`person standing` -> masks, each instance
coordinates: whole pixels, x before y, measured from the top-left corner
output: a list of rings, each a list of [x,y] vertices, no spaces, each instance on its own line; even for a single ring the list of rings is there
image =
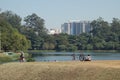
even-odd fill
[[[25,60],[24,53],[22,52],[20,52],[20,62],[25,62]]]

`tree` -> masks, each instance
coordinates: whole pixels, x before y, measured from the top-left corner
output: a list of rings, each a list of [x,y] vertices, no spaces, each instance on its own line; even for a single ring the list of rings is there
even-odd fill
[[[58,49],[56,50],[60,51],[64,51],[66,48],[66,46],[64,45],[58,45]]]
[[[69,43],[68,41],[68,37],[67,39],[66,35],[61,34],[53,36],[55,37],[56,45],[56,50],[60,49],[58,48],[62,46],[60,45],[64,46],[63,45],[66,47]],[[63,47],[63,48],[64,48],[64,47]]]
[[[12,27],[18,29],[18,31],[20,31],[21,25],[21,19],[22,21],[21,17],[11,11],[4,11],[6,12],[2,12],[1,14],[4,19],[10,24],[11,24]]]
[[[115,33],[116,35],[117,33],[118,41],[120,41],[120,19],[116,18],[113,18],[111,25],[111,31]]]
[[[77,51],[78,48],[76,48],[78,47],[73,44],[69,44],[68,46],[67,44],[66,51],[73,51],[71,52]]]
[[[93,36],[95,36],[103,38],[105,35],[104,33],[107,32],[111,31],[110,30],[110,28],[108,22],[103,20],[104,19],[100,17],[96,20],[93,20],[91,23],[92,28],[93,28],[91,32],[92,32]]]
[[[93,49],[93,45],[89,44],[87,44],[86,49],[88,50],[92,50]]]
[[[31,41],[32,47],[32,49],[42,49],[43,45],[46,45],[44,43],[44,39],[47,35],[47,31],[44,25],[44,19],[43,19],[35,14],[34,12],[32,15],[28,15],[28,16],[24,18],[25,24],[23,30],[25,31],[21,32],[28,37],[27,38]]]
[[[44,42],[43,46],[41,47],[45,50],[51,50],[55,48],[55,45],[52,43]]]
[[[80,49],[85,50],[86,48],[87,43],[88,45],[89,35],[85,33],[84,33],[80,35],[79,36],[78,40],[80,43],[78,45],[78,49]]]
[[[10,51],[10,50],[14,51],[21,50],[27,50],[29,48],[30,44],[30,43],[26,38],[25,36],[20,34],[17,30],[18,29],[13,28],[8,22],[7,23],[5,19],[0,19],[0,26],[1,32],[2,36],[1,34],[2,39],[1,40],[2,50],[6,51]]]
[[[42,47],[44,50],[48,50],[49,48],[49,43],[44,43]]]
[[[46,29],[44,26],[44,19],[43,19],[34,13],[32,15],[28,15],[28,16],[24,18],[25,24],[25,26],[29,28],[33,28],[35,33],[36,31],[38,34],[38,36],[44,36],[45,35],[47,30]]]
[[[116,33],[119,33],[120,31],[120,19],[116,18],[113,18],[111,25],[112,27],[112,31]]]

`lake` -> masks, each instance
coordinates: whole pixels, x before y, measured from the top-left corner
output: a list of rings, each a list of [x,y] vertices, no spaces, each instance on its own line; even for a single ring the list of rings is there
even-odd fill
[[[71,61],[73,58],[72,54],[74,53],[72,52],[32,52],[33,56],[33,58],[37,61]],[[96,51],[90,51],[88,52],[86,51],[81,53],[85,53],[83,54],[87,56],[89,53],[91,56],[93,61],[94,60],[120,60],[120,52],[114,52],[110,51],[106,52]],[[74,52],[75,56],[75,59],[78,60],[79,60],[79,58],[80,52]]]

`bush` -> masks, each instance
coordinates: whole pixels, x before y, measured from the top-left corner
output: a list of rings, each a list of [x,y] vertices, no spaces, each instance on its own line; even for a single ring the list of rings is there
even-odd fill
[[[32,58],[27,58],[27,62],[34,62],[36,60]]]
[[[4,55],[6,55],[12,58],[12,61],[18,61],[19,58],[19,54],[12,52],[4,52]]]
[[[0,53],[0,63],[9,62],[13,61],[13,60],[10,56]]]
[[[29,62],[34,62],[35,60],[35,59],[31,57],[33,56],[27,53],[26,61]]]

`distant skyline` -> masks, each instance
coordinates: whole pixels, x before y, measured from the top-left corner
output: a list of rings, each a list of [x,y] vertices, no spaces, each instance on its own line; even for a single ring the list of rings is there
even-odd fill
[[[113,17],[120,19],[120,0],[0,0],[0,7],[2,10],[3,11],[9,10],[12,11],[22,17],[22,19],[27,16],[33,14],[31,13],[36,13],[37,15],[45,20],[45,26],[47,29],[54,28],[58,28],[60,29],[62,23],[67,22],[69,20],[89,20],[91,21],[96,19],[100,17],[101,17],[105,20],[109,22],[111,22]]]

